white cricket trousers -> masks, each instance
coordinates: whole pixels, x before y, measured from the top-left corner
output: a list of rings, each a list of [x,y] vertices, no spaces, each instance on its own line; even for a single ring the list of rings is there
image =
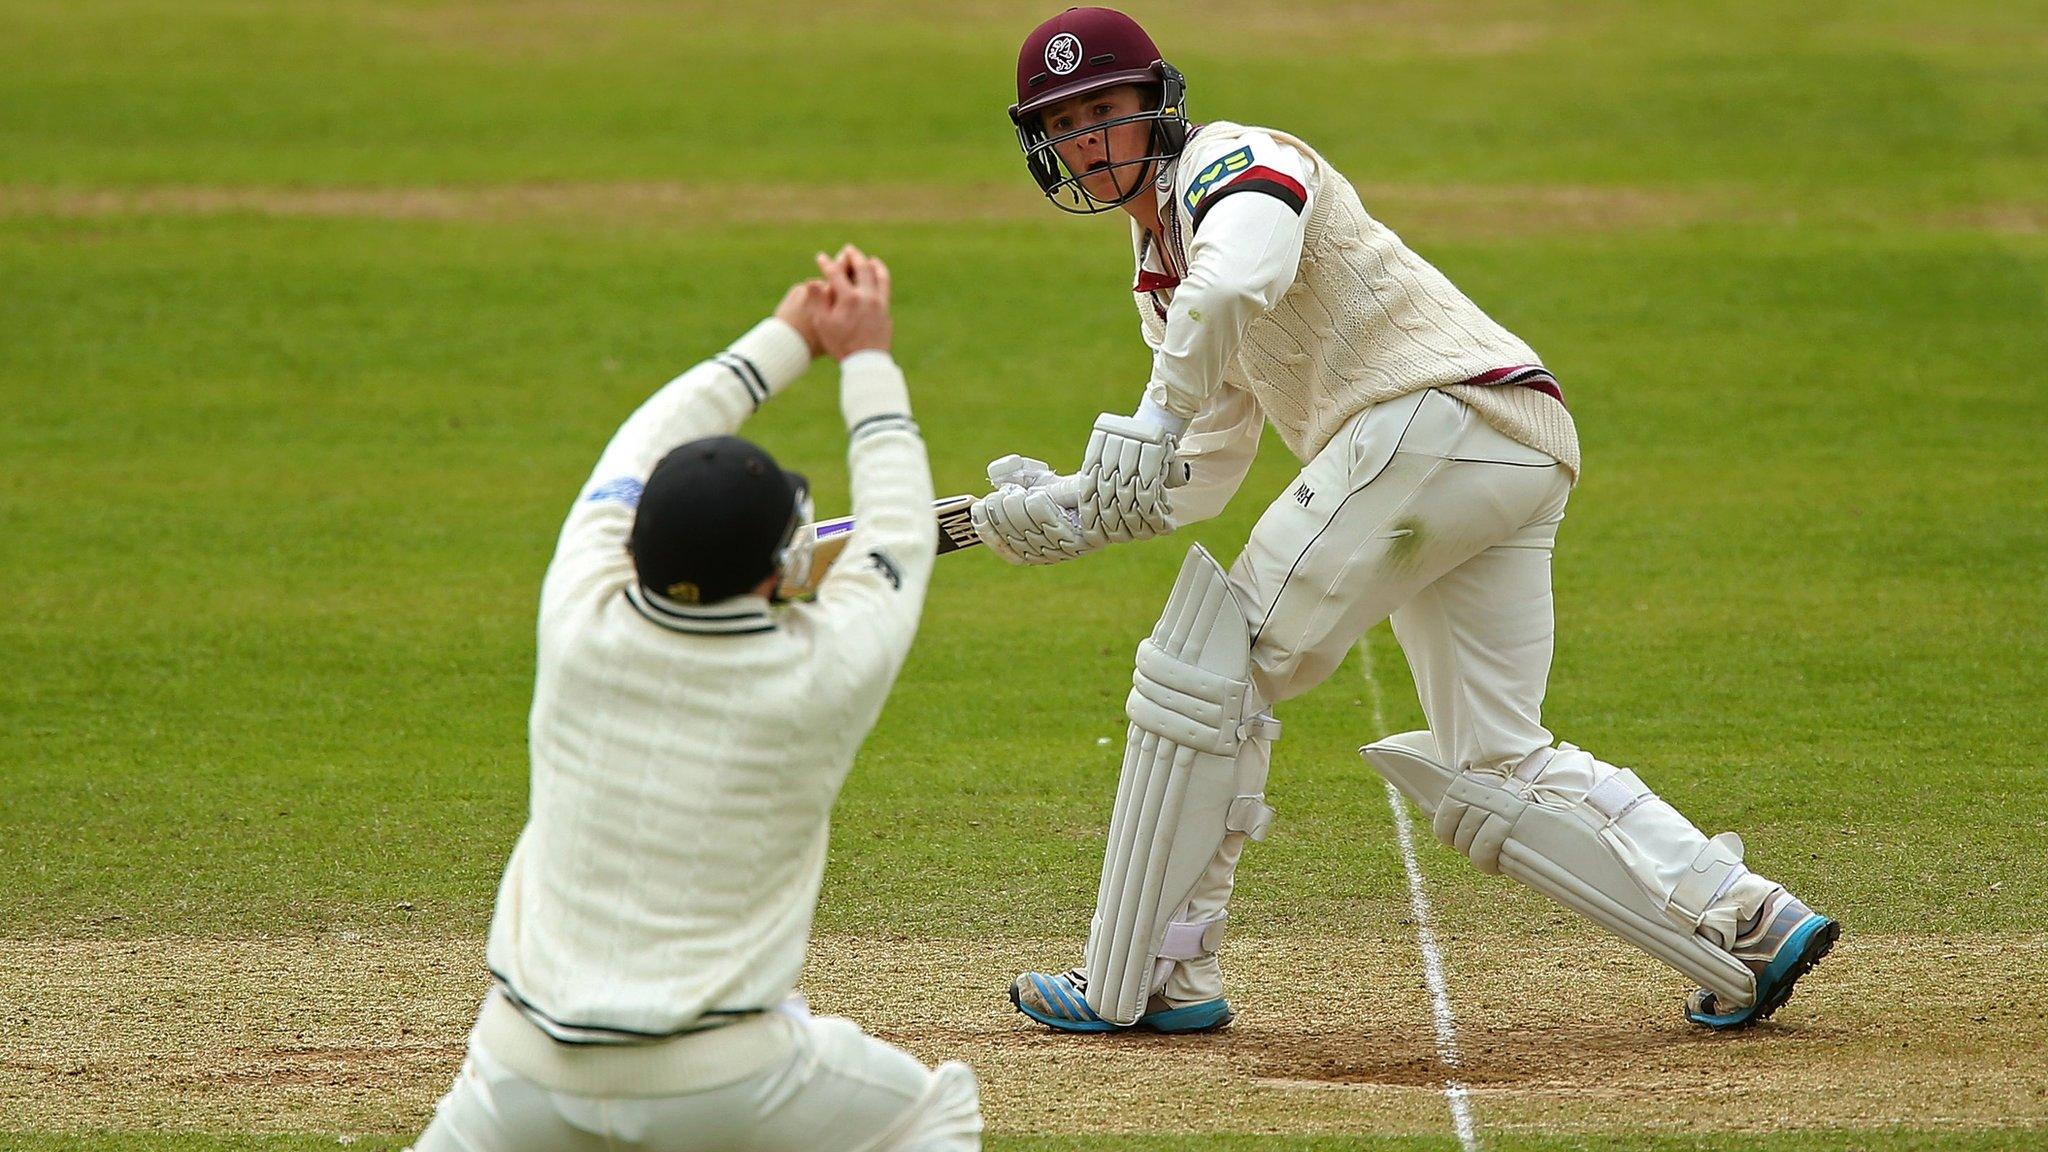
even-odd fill
[[[1342,429],[1261,517],[1229,576],[1252,615],[1254,683],[1269,705],[1300,695],[1329,677],[1368,628],[1388,617],[1412,671],[1430,728],[1454,768],[1491,768],[1514,763],[1553,740],[1539,719],[1554,647],[1550,560],[1570,488],[1568,473],[1552,458],[1499,433],[1462,402],[1439,390],[1426,390],[1369,408]]]
[[[799,1009],[766,1013],[724,1027],[643,1046],[558,1045],[494,990],[486,1000],[461,1069],[413,1152],[971,1152],[980,1148],[982,1124],[976,1080],[965,1064],[950,1061],[931,1070],[903,1050],[866,1035],[846,1018],[810,1016]]]
[[[1228,576],[1253,626],[1252,683],[1267,706],[1305,693],[1331,676],[1366,630],[1388,617],[1411,668],[1429,727],[1454,768],[1499,768],[1553,742],[1540,717],[1555,640],[1549,564],[1571,484],[1557,460],[1499,433],[1460,400],[1433,388],[1375,405],[1351,420],[1263,513]],[[1206,922],[1223,914],[1246,836],[1231,831],[1175,919]],[[1178,1001],[1199,1001],[1222,995],[1220,969],[1214,954],[1173,965],[1164,992]],[[1268,746],[1249,742],[1242,755],[1267,756]]]

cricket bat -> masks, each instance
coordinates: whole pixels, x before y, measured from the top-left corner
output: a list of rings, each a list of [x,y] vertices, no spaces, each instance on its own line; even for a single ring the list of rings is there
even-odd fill
[[[825,575],[844,550],[852,535],[857,520],[852,516],[842,516],[799,526],[794,541],[810,540],[812,550],[808,578],[800,583],[783,583],[777,591],[781,599],[797,599],[814,594]],[[981,542],[973,529],[971,509],[977,497],[961,494],[935,500],[931,508],[939,529],[936,554],[940,556],[979,546]],[[1071,510],[1078,502],[1081,486],[1078,477],[1069,477],[1052,486],[1055,503]]]
[[[856,522],[854,516],[842,516],[799,526],[795,541],[810,540],[811,560],[808,579],[799,584],[783,583],[777,592],[782,599],[801,598],[813,594],[852,537]],[[980,545],[972,525],[971,510],[975,497],[963,494],[937,499],[931,506],[939,527],[936,552],[940,555]]]

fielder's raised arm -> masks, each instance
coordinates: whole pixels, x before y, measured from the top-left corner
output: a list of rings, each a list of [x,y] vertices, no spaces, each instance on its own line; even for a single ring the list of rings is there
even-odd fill
[[[906,381],[891,356],[890,279],[886,264],[849,249],[834,259],[819,258],[826,285],[825,303],[817,319],[822,351],[838,360],[841,373],[840,409],[848,431],[848,462],[855,528],[841,556],[820,583],[816,604],[800,610],[819,615],[821,632],[839,645],[832,664],[854,678],[895,673],[911,644],[932,570],[938,531],[932,512],[933,490],[926,450],[912,415]]]
[[[566,597],[595,583],[623,583],[633,570],[632,558],[627,549],[640,503],[659,462],[679,445],[733,435],[758,408],[801,376],[821,350],[811,316],[822,305],[827,289],[824,281],[812,280],[791,287],[773,314],[717,354],[682,373],[643,402],[608,442],[564,523],[542,593],[542,619]],[[704,590],[678,590],[676,596],[703,600]]]

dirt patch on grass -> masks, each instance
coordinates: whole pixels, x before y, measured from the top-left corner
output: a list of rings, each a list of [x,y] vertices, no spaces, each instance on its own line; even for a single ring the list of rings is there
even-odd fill
[[[1753,1130],[1811,1127],[1976,1127],[2048,1123],[2048,1008],[2028,992],[2048,982],[2048,936],[1847,938],[1776,1020],[1750,1033],[1709,1034],[1681,1023],[1675,1007],[1683,982],[1618,944],[1600,941],[1587,950],[1465,933],[1443,937],[1461,1057],[1455,1069],[1439,1061],[1427,997],[1409,938],[1235,939],[1229,949],[1231,993],[1242,1014],[1231,1030],[1205,1037],[1064,1037],[1012,1014],[1002,991],[1017,966],[1064,967],[1078,952],[1074,941],[936,941],[824,938],[814,945],[804,987],[816,1011],[846,1014],[926,1059],[967,1058],[981,1075],[990,1123],[1000,1131],[1234,1131],[1436,1134],[1446,1132],[1445,1078],[1467,1084],[1480,1128],[1558,1131]],[[0,1112],[9,1127],[37,1130],[176,1128],[257,1131],[412,1132],[452,1077],[484,981],[480,942],[314,938],[263,940],[0,940]]]
[[[1928,223],[1941,228],[1982,232],[1999,235],[2036,236],[2048,231],[2048,203],[2013,203],[1985,204],[1929,217]]]
[[[1050,221],[1056,214],[1022,181],[972,185],[637,182],[579,182],[407,187],[168,186],[126,189],[0,185],[0,216],[73,218],[242,216],[511,224],[560,223],[684,230],[738,224],[943,224]],[[1886,213],[1881,206],[1852,205],[1836,209],[1797,208],[1739,188],[1690,189],[1555,184],[1499,185],[1369,182],[1358,186],[1367,210],[1399,231],[1465,239],[1622,232],[1722,224],[1849,224],[2036,236],[2048,218],[2048,206],[2016,202],[1989,203],[1932,213]]]
[[[473,58],[566,63],[622,52],[661,58],[662,47],[718,38],[749,45],[770,34],[783,41],[839,37],[869,43],[881,28],[914,29],[917,36],[956,41],[964,50],[983,51],[993,39],[1010,44],[1047,16],[1047,8],[1024,0],[844,0],[806,12],[802,28],[791,28],[786,11],[762,11],[711,2],[651,3],[641,0],[494,0],[490,3],[353,6],[359,25],[434,51]],[[1449,5],[1421,0],[1384,0],[1310,5],[1270,2],[1168,10],[1146,21],[1163,44],[1227,46],[1238,56],[1388,58],[1421,57],[1464,59],[1532,52],[1560,37],[1578,34],[1597,19],[1564,4],[1547,11],[1510,3],[1470,1]]]
[[[0,214],[71,217],[240,215],[351,218],[409,221],[477,221],[498,223],[559,220],[680,226],[753,223],[972,221],[1014,219],[1046,211],[1040,197],[1009,185],[944,188],[932,185],[816,185],[659,182],[604,182],[422,187],[348,187],[174,186],[134,189],[70,189],[24,186],[0,188]]]

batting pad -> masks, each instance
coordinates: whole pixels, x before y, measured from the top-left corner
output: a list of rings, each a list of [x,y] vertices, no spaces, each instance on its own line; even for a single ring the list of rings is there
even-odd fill
[[[1273,814],[1263,801],[1267,745],[1279,726],[1263,714],[1250,683],[1250,628],[1221,568],[1205,549],[1192,547],[1154,631],[1139,647],[1133,689],[1125,703],[1130,725],[1084,968],[1088,1006],[1106,1021],[1123,1026],[1135,1022],[1169,967],[1160,957],[1190,959],[1216,951],[1224,920],[1193,923],[1173,921],[1231,832],[1262,840]]]
[[[1720,1003],[1745,1007],[1755,999],[1755,975],[1747,966],[1697,933],[1702,926],[1722,928],[1715,918],[1732,915],[1721,898],[1745,873],[1740,840],[1728,833],[1708,840],[1629,772],[1606,766],[1569,744],[1530,755],[1510,777],[1455,772],[1439,760],[1434,737],[1425,731],[1399,734],[1360,749],[1361,755],[1431,818],[1437,837],[1469,856],[1482,871],[1507,875],[1595,921],[1714,992]]]

